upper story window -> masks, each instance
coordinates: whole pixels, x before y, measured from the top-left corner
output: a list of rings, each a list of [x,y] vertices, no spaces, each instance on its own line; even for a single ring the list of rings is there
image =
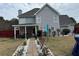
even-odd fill
[[[41,17],[37,17],[37,23],[41,23]]]

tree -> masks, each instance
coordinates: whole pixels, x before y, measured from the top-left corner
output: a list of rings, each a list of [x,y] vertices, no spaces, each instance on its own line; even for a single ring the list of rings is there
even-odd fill
[[[4,21],[4,17],[0,16],[0,20],[3,21]]]
[[[10,21],[12,25],[14,25],[18,24],[18,19],[14,18],[13,17]]]
[[[13,18],[9,21],[10,24],[10,28],[11,26],[13,30],[12,24],[13,25],[17,25],[18,23],[18,19],[14,18]]]
[[[74,18],[72,17],[69,18],[74,22],[72,23],[76,24],[76,22]]]

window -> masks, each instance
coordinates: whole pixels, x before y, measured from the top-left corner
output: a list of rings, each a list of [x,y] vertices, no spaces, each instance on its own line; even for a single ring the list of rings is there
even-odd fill
[[[37,17],[37,23],[41,23],[41,17]]]

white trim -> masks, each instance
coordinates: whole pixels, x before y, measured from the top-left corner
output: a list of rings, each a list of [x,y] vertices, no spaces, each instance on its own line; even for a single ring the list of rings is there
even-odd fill
[[[14,39],[16,39],[16,27],[14,27]]]
[[[35,25],[35,35],[37,35],[37,27]]]
[[[13,27],[20,26],[37,26],[37,24],[34,24],[30,25],[12,25]]]
[[[25,40],[26,38],[26,31],[27,33],[26,29],[26,25],[25,28]]]

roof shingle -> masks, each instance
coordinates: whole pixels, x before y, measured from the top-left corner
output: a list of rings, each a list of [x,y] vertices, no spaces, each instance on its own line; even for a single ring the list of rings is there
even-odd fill
[[[17,17],[22,18],[23,18],[26,17],[24,18],[29,17],[34,17],[34,14],[41,8],[35,8],[31,10],[22,14]]]
[[[60,15],[59,18],[60,26],[72,25],[74,25],[75,22],[72,21],[72,19],[70,19],[70,17],[66,15]],[[75,20],[74,19],[74,21],[75,21]]]

